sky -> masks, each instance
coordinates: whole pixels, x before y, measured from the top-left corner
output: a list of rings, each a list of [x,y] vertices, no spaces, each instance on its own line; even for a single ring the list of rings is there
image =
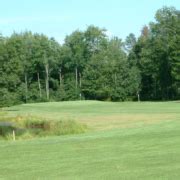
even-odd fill
[[[107,29],[107,34],[110,36],[117,36],[124,40],[129,33],[133,33],[138,37],[143,26],[154,20],[155,12],[160,8],[164,6],[173,6],[177,9],[180,9],[180,0],[0,0],[1,4],[0,13],[0,32],[5,36],[10,36],[14,32],[22,32],[28,30],[33,32],[42,33],[50,37],[54,37],[58,42],[63,43],[65,36],[70,34],[76,30],[84,30],[90,25],[94,25],[103,28]]]

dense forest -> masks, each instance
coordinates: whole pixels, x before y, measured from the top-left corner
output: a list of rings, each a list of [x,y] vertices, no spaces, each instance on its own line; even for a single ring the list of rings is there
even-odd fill
[[[29,31],[21,33],[14,33],[9,37],[0,36],[0,106],[8,106],[21,103],[52,101],[78,100],[83,99],[91,99],[115,101],[138,100],[175,100],[180,98],[180,11],[172,7],[164,7],[156,12],[155,17],[155,21],[145,25],[142,29],[140,37],[136,37],[131,32],[124,42],[117,37],[109,38],[105,30],[95,26],[90,26],[84,31],[77,30],[66,37],[63,44],[59,44],[54,38],[49,38],[43,34],[33,33]]]

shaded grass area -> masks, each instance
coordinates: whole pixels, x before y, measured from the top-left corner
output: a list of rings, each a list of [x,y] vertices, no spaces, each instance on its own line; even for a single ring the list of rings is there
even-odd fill
[[[68,121],[69,118],[74,119],[79,123],[83,122],[93,129],[84,134],[60,136],[58,137],[46,137],[38,139],[15,141],[0,141],[0,179],[65,179],[69,180],[80,179],[102,179],[151,180],[168,179],[179,180],[180,174],[180,104],[175,102],[163,102],[132,103],[130,102],[120,103],[100,102],[92,101],[86,101],[82,102],[43,103],[22,105],[4,109],[7,113],[5,117],[10,118],[18,116],[28,116],[28,115],[51,118],[55,121]]]

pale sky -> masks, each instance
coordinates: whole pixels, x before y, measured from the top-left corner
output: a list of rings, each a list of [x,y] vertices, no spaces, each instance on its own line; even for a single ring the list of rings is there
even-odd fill
[[[66,35],[77,29],[81,30],[85,30],[88,25],[93,25],[98,26],[102,28],[107,28],[109,36],[117,36],[123,39],[130,33],[134,33],[137,37],[140,33],[140,31],[144,25],[149,23],[150,21],[154,21],[154,17],[156,10],[165,6],[173,6],[177,9],[180,9],[180,0],[0,0],[1,4],[0,15],[0,32],[5,36],[12,35],[13,31],[18,32],[29,30],[33,32],[42,33],[50,37],[53,37],[60,42],[62,42]]]

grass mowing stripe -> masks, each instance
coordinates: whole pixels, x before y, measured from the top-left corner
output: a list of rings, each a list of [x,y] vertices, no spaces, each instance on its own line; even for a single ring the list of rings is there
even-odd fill
[[[13,107],[18,109],[18,111],[8,111],[8,116],[13,116],[19,114],[26,114],[31,112],[35,115],[40,112],[54,116],[54,114],[58,115],[57,119],[60,118],[66,118],[66,115],[74,116],[81,121],[85,121],[91,124],[91,119],[97,118],[93,123],[94,130],[85,134],[61,136],[62,137],[49,137],[38,139],[23,141],[23,140],[14,142],[8,141],[0,141],[0,179],[73,179],[134,179],[152,180],[161,179],[179,179],[180,175],[180,111],[179,104],[174,102],[156,103],[152,102],[146,103],[112,103],[89,101],[87,102],[77,102],[51,103],[24,105]],[[133,116],[126,115],[128,120],[122,120],[127,126],[122,128],[118,123],[124,117],[121,112],[129,114],[139,115],[141,118],[134,123]],[[120,118],[114,119],[117,123],[117,127],[112,126],[112,128],[107,130],[106,127],[111,126],[113,119],[112,115],[115,111]],[[107,113],[108,119],[99,123],[104,115]],[[144,123],[147,121],[151,121],[151,116],[153,123]],[[97,127],[97,123],[101,128],[101,132]],[[98,113],[97,109],[100,105],[100,110]],[[39,106],[38,112],[35,108]],[[88,113],[88,119],[85,117]],[[167,115],[168,114],[173,114],[173,116]],[[153,121],[154,118],[158,121]],[[142,117],[143,113],[144,121]],[[106,122],[106,125],[102,124]]]

